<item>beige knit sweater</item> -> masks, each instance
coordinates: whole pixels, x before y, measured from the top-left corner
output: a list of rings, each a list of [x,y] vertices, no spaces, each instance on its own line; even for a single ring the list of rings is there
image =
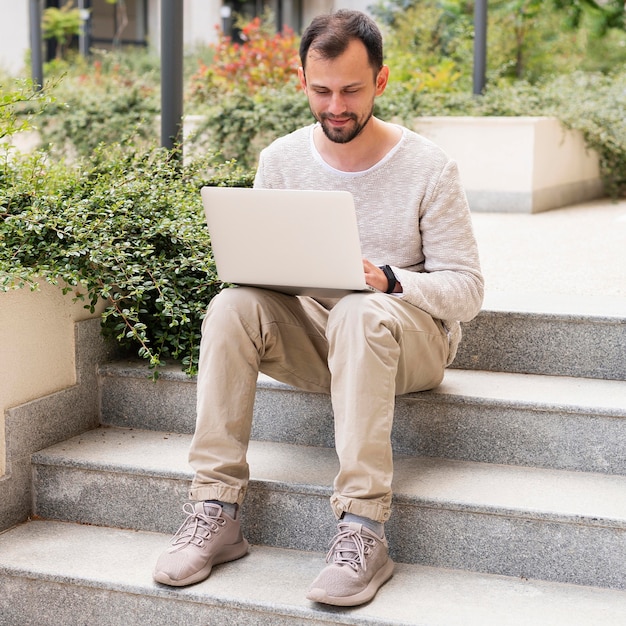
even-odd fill
[[[261,152],[254,187],[303,189],[348,190],[354,197],[363,257],[378,265],[390,264],[403,287],[403,298],[444,322],[449,334],[451,362],[455,355],[461,337],[460,322],[467,322],[477,315],[482,304],[484,287],[468,204],[460,181],[456,163],[432,142],[405,128],[400,141],[382,160],[368,170],[360,172],[345,172],[334,169],[322,160],[313,143],[313,124],[277,140]]]

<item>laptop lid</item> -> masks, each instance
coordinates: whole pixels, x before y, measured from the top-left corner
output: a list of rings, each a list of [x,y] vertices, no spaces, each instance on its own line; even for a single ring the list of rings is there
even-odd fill
[[[201,193],[219,280],[229,283],[267,288],[287,293],[318,296],[339,296],[347,292],[370,290],[365,281],[353,197],[346,191],[317,191],[215,187],[203,187]]]

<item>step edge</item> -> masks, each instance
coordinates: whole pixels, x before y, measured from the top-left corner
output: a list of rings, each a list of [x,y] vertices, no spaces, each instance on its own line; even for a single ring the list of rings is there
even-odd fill
[[[602,608],[604,616],[610,617],[609,610],[618,618],[623,615],[626,605],[626,594],[624,590],[534,579],[527,579],[511,576],[408,564],[397,564],[396,575],[401,580],[390,583],[391,594],[386,594],[382,589],[374,604],[364,606],[352,611],[339,612],[332,608],[322,609],[301,599],[300,604],[282,602],[254,600],[250,601],[230,595],[207,592],[209,585],[202,583],[194,587],[178,589],[163,587],[150,582],[138,583],[132,586],[117,583],[116,592],[131,593],[133,588],[141,595],[212,605],[225,602],[233,603],[233,608],[246,608],[251,609],[255,606],[271,614],[288,611],[287,616],[315,619],[327,618],[330,622],[352,623],[393,624],[416,623],[395,618],[381,623],[381,615],[385,612],[387,596],[394,599],[392,605],[398,602],[398,596],[411,597],[415,592],[414,586],[406,583],[405,577],[416,582],[425,576],[437,577],[435,589],[443,589],[440,579],[462,583],[452,585],[457,594],[466,595],[468,603],[475,605],[473,601],[475,590],[465,589],[463,584],[484,589],[492,585],[497,592],[493,597],[499,598],[501,593],[514,594],[520,604],[539,602],[549,594],[554,597],[575,598],[574,603],[580,602],[588,606],[591,611]],[[257,548],[265,559],[296,557],[306,562],[305,569],[313,571],[313,564],[310,559],[323,563],[323,554],[264,546]],[[93,589],[113,590],[113,584],[102,575],[100,580],[68,573],[62,582]],[[13,565],[11,577],[60,583],[60,574],[35,572],[24,566],[17,568]],[[127,531],[90,526],[90,535],[102,535],[116,538]],[[69,532],[80,525],[59,522],[27,522],[38,525],[37,529],[65,526],[65,530]],[[166,535],[137,530],[138,537],[152,536],[156,540],[165,542]],[[511,599],[507,599],[502,608],[504,612],[509,612]],[[0,563],[0,573],[7,572],[7,567]],[[123,551],[127,549],[124,543],[119,549]],[[575,622],[563,621],[570,624]]]
[[[513,507],[483,500],[464,501],[444,495],[437,495],[434,489],[427,497],[395,486],[394,491],[394,502],[406,506],[493,515],[554,522],[626,529],[626,512],[620,517],[577,511],[568,512],[558,511],[553,501],[552,510],[547,507]],[[580,500],[585,501],[585,492],[595,498],[601,498],[603,485],[607,490],[613,482],[626,483],[626,477],[599,473],[517,466],[508,466],[479,462],[396,455],[396,477],[402,478],[400,474],[411,475],[411,468],[405,468],[406,462],[415,464],[420,461],[430,466],[421,469],[430,472],[439,463],[441,468],[451,468],[460,475],[465,475],[474,468],[478,472],[487,470],[491,473],[501,470],[501,480],[506,480],[505,472],[528,475],[523,478],[530,483],[542,477],[558,477],[570,480],[593,479],[594,485],[585,485],[580,491]],[[106,463],[84,459],[71,458],[53,450],[64,444],[57,445],[33,455],[33,466],[46,466],[93,473],[108,473],[116,475],[129,475],[153,479],[191,481],[194,475],[190,467],[188,471],[179,471],[156,469],[147,470],[139,464],[121,463]],[[270,477],[254,476],[254,462],[251,462],[250,487],[271,491],[328,497],[332,494],[331,466],[328,470],[327,480],[307,483],[295,480],[288,481],[278,476]],[[284,443],[252,441],[250,447],[251,455],[268,455],[274,458],[282,451],[286,455],[295,451],[313,447]],[[320,453],[332,458],[335,450],[319,448]],[[149,436],[154,437],[154,431],[145,431]],[[114,429],[122,432],[128,429]],[[564,501],[561,506],[568,508]],[[134,433],[141,433],[133,428]],[[555,491],[560,496],[560,490]]]

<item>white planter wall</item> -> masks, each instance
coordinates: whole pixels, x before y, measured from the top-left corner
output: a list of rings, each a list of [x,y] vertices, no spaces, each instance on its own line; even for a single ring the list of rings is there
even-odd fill
[[[566,130],[556,118],[540,117],[424,117],[415,119],[414,129],[437,144],[458,162],[461,176],[472,211],[523,212],[534,213],[595,199],[603,195],[598,155],[586,148],[581,132]]]

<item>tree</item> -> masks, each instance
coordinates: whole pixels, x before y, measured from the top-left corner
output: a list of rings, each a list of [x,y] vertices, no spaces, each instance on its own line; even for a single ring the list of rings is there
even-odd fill
[[[625,0],[489,0],[488,64],[493,77],[501,76],[533,80],[544,73],[564,71],[567,66],[573,67],[594,49],[603,50],[599,42],[610,42],[615,35],[622,41],[626,32]],[[391,31],[389,52],[399,57],[403,65],[410,64],[412,75],[421,66],[422,70],[432,68],[438,71],[444,62],[451,63],[464,74],[471,73],[468,64],[473,36],[473,22],[474,2],[469,0],[381,0],[371,9],[376,18]],[[595,65],[607,69],[609,63],[599,63],[603,52],[596,52]],[[406,74],[406,68],[401,66],[400,73]],[[402,41],[396,46],[395,39]]]
[[[563,18],[562,25],[568,32],[579,30],[585,23],[591,24],[590,33],[592,37],[603,37],[611,27],[626,31],[625,12],[625,5],[623,0],[607,0],[601,4],[593,0],[552,0],[548,3],[543,0],[502,0],[493,4],[493,9],[503,16],[507,16],[513,25],[515,48],[515,78],[523,78],[525,74],[525,66],[529,47],[528,42],[531,31],[536,29],[545,18],[546,13],[553,11],[560,13]]]

